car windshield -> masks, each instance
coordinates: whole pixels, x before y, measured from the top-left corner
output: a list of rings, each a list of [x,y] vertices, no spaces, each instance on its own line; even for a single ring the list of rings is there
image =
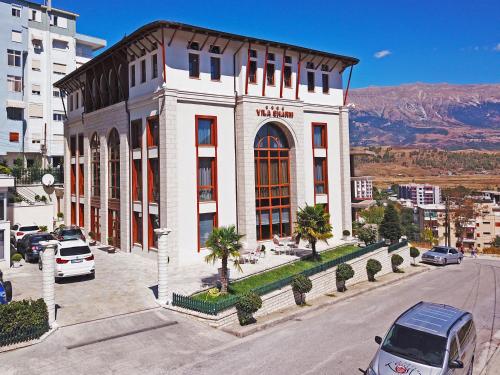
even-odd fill
[[[40,235],[32,236],[31,239],[31,243],[36,244],[34,243],[38,243],[41,241],[47,241],[52,240],[54,239],[52,235],[48,234],[44,234],[46,235]]]
[[[381,349],[396,356],[404,358],[408,360],[435,367],[441,367],[444,359],[447,341],[446,338],[395,324],[389,332],[383,344]]]
[[[433,252],[444,254],[447,254],[448,253],[448,249],[441,247],[434,247],[430,250]]]
[[[39,227],[37,226],[23,226],[19,228],[19,231],[35,231],[39,230]]]
[[[81,255],[90,254],[91,252],[89,247],[87,246],[74,246],[76,247],[60,248],[60,255],[63,256],[70,256]]]
[[[67,229],[62,231],[62,236],[64,236],[71,237],[71,236],[75,237],[79,237],[82,233],[80,229]]]

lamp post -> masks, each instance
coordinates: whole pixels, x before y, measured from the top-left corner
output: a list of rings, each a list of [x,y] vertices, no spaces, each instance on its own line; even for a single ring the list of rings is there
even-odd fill
[[[169,300],[167,290],[167,269],[168,263],[167,236],[172,230],[168,228],[159,228],[154,230],[158,237],[158,295],[157,302],[161,305],[165,305],[169,303]]]
[[[55,262],[55,250],[58,244],[58,242],[54,240],[44,241],[40,242],[40,244],[44,249],[42,256],[42,278],[43,298],[47,306],[48,314],[48,323],[51,328],[55,323],[55,278],[54,274]]]

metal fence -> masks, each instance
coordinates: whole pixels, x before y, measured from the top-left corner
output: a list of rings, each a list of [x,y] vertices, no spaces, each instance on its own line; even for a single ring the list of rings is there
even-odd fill
[[[15,185],[28,185],[37,183],[41,183],[41,179],[45,174],[49,174],[53,175],[55,180],[55,184],[61,184],[64,182],[64,178],[63,169],[61,168],[12,168],[12,175],[15,179]]]
[[[397,243],[391,244],[388,248],[388,252],[390,253],[399,249],[403,247],[408,245],[408,241],[406,239],[402,241]]]
[[[234,306],[239,297],[235,295],[216,302],[199,300],[191,297],[173,293],[172,305],[203,313],[210,315],[216,315],[221,312]],[[329,261],[320,264],[316,266],[301,272],[304,276],[310,276],[322,272],[339,265],[367,254],[385,246],[385,242],[381,241],[359,249],[351,253]],[[252,290],[254,292],[259,295],[263,295],[290,285],[295,275],[294,275],[263,285]]]
[[[0,347],[5,346],[11,345],[23,342],[34,340],[39,338],[50,329],[47,321],[45,324],[39,326],[35,326],[19,328],[12,332],[6,333],[0,333]]]

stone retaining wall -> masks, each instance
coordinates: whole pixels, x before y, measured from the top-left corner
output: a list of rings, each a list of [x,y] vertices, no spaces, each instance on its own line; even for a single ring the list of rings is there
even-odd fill
[[[409,253],[409,247],[407,246],[388,254],[387,246],[348,262],[353,268],[355,272],[354,277],[347,281],[346,285],[349,286],[360,282],[367,281],[366,264],[369,259],[377,259],[382,265],[382,270],[375,276],[378,277],[392,272],[391,257],[394,253],[402,256],[404,261],[400,268],[404,268],[410,266],[412,259]],[[262,307],[255,315],[256,318],[296,305],[290,285],[281,289],[262,296],[263,303]],[[310,276],[314,287],[307,295],[308,300],[336,291],[336,282],[335,278],[336,266],[326,271]],[[213,326],[220,327],[239,322],[238,321],[235,308],[229,309],[216,316],[212,316],[177,307],[169,306],[172,309],[192,316],[209,323]]]

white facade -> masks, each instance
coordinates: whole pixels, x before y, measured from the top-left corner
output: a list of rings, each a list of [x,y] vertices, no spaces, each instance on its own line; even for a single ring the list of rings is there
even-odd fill
[[[168,238],[170,261],[180,265],[203,261],[203,242],[211,227],[235,224],[249,246],[275,235],[290,236],[297,209],[307,204],[323,204],[330,214],[335,237],[341,238],[343,229],[351,229],[348,110],[343,105],[342,71],[358,62],[351,58],[174,23],[156,22],[143,27],[98,57],[90,64],[58,82],[57,86],[68,92],[70,102],[80,100],[69,112],[65,132],[66,217],[94,232],[99,231],[102,242],[113,242],[123,250],[156,250],[152,230],[159,225],[173,229]],[[85,93],[76,89],[79,82],[90,82]],[[274,82],[263,73],[271,70],[275,70]],[[276,151],[265,146],[266,142],[276,142]],[[158,124],[158,135],[153,137],[148,134]],[[313,86],[308,91],[308,79],[315,75]],[[256,80],[252,81],[254,65]],[[116,180],[117,165],[120,170]]]
[[[406,185],[399,185],[398,198],[406,199],[410,199],[414,205],[441,204],[441,191],[439,186],[430,185],[426,184],[408,184]]]
[[[353,182],[353,197],[355,200],[359,200],[372,199],[373,195],[373,178],[368,176],[364,177],[350,177]]]

